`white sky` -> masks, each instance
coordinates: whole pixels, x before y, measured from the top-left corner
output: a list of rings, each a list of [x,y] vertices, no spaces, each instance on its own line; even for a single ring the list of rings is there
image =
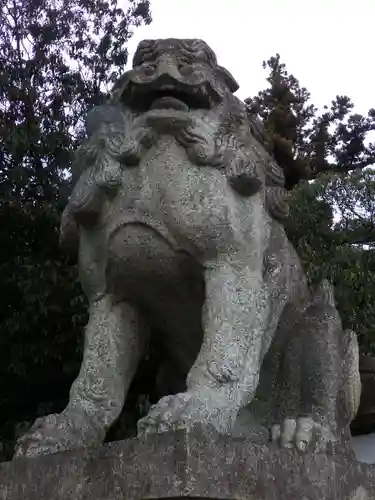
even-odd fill
[[[150,26],[137,28],[129,44],[129,66],[137,45],[143,38],[203,38],[216,53],[220,64],[226,67],[240,83],[240,89],[236,94],[242,99],[253,96],[266,86],[266,71],[262,69],[262,61],[279,52],[287,68],[312,95],[312,101],[319,107],[329,102],[337,95],[345,94],[352,98],[358,112],[365,113],[375,105],[374,93],[375,87],[375,0],[246,0],[151,0],[153,21]],[[127,0],[119,0],[119,4],[125,6]]]

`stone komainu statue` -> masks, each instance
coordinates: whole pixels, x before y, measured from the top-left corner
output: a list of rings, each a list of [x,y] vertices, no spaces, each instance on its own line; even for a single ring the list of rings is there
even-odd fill
[[[170,363],[160,367],[160,378],[170,383],[168,392],[138,424],[138,433],[160,432],[197,423],[210,425],[223,433],[249,433],[255,425],[273,428],[272,435],[286,446],[296,445],[303,450],[316,432],[335,440],[356,412],[359,390],[356,336],[342,330],[329,284],[323,283],[314,296],[310,293],[298,258],[285,233],[281,222],[287,214],[283,173],[263,147],[261,127],[249,116],[245,105],[233,95],[239,86],[229,72],[217,64],[215,53],[201,40],[143,40],[135,53],[133,69],[120,78],[106,104],[91,111],[87,119],[88,138],[77,152],[74,165],[75,186],[62,218],[61,241],[78,249],[80,281],[89,302],[89,321],[85,331],[85,345],[81,370],[72,387],[68,405],[62,413],[42,417],[18,443],[15,456],[32,456],[101,443],[122,409],[128,389],[148,342],[150,326],[161,332],[157,340]]]

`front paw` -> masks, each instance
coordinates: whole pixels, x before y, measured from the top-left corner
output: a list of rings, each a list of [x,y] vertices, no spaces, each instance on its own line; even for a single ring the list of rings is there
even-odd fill
[[[337,440],[329,427],[318,422],[308,415],[307,417],[287,418],[280,424],[273,425],[271,429],[271,440],[277,443],[283,448],[295,448],[301,452],[305,452],[313,447],[315,452],[320,451],[325,451],[328,443],[332,443]]]
[[[16,443],[13,459],[25,457],[32,457],[52,453],[51,448],[51,438],[54,434],[52,429],[57,429],[59,414],[51,414],[44,417],[38,418],[26,433],[19,437]]]
[[[227,434],[231,432],[238,412],[223,396],[213,391],[205,389],[200,391],[181,393],[171,396],[164,397],[155,405],[150,410],[147,416],[141,419],[138,423],[138,435],[154,434],[182,429],[192,428],[195,424],[212,427],[221,434]]]
[[[105,433],[103,429],[96,430],[87,419],[78,414],[72,415],[63,412],[60,414],[51,414],[36,420],[32,427],[22,436],[17,441],[13,458],[32,457],[51,454],[59,452],[69,451],[88,446],[93,446],[101,444],[105,437]]]

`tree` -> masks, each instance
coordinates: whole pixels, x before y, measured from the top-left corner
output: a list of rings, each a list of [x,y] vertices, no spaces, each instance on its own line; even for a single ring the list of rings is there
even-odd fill
[[[263,121],[270,140],[272,150],[279,165],[284,169],[286,177],[286,188],[291,189],[302,179],[314,179],[325,172],[347,174],[354,171],[358,171],[375,163],[375,144],[367,144],[368,133],[375,130],[375,109],[370,109],[366,117],[352,112],[354,105],[347,96],[336,96],[329,106],[324,106],[323,113],[318,113],[318,109],[310,101],[310,94],[293,75],[289,75],[278,54],[262,64],[269,72],[268,81],[269,87],[254,97],[246,100],[250,112],[259,116]]]
[[[70,386],[79,369],[82,332],[86,320],[85,301],[77,281],[75,265],[57,248],[60,216],[70,190],[70,167],[72,153],[84,135],[83,122],[87,109],[102,102],[109,88],[124,70],[128,56],[126,45],[135,27],[151,21],[149,1],[145,0],[129,0],[126,12],[118,7],[116,0],[3,0],[0,12],[0,161],[0,230],[1,234],[0,263],[1,276],[0,289],[0,442],[5,443],[5,457],[9,459],[11,447],[22,421],[32,421],[38,416],[53,411],[60,411],[66,403]]]
[[[269,73],[267,80],[270,86],[254,97],[246,100],[251,114],[255,114],[263,121],[268,137],[268,146],[285,173],[287,189],[291,190],[291,214],[286,224],[288,235],[296,246],[311,282],[316,282],[324,278],[331,279],[335,285],[337,302],[345,326],[352,328],[359,334],[362,351],[370,352],[375,351],[375,291],[373,285],[375,281],[375,217],[375,171],[372,167],[375,163],[375,143],[371,143],[371,134],[375,129],[375,109],[370,109],[366,117],[353,112],[354,105],[347,96],[338,96],[320,112],[310,101],[310,94],[293,75],[289,74],[278,54],[262,64]]]
[[[0,118],[1,186],[14,197],[54,200],[70,162],[70,154],[83,135],[82,121],[88,108],[101,102],[104,94],[124,69],[128,56],[126,44],[132,34],[133,27],[150,21],[149,2],[144,0],[130,1],[127,13],[117,7],[117,1],[113,0],[109,3],[103,0],[6,0],[2,5],[0,16],[2,31],[0,41]]]

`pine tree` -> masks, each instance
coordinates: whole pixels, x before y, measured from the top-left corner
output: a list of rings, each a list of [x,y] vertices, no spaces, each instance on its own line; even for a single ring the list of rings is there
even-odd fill
[[[375,130],[375,109],[370,109],[366,117],[352,112],[354,106],[349,97],[338,96],[319,113],[317,107],[310,102],[310,94],[305,87],[301,87],[298,80],[294,76],[289,74],[278,54],[262,64],[269,73],[267,80],[269,86],[253,98],[246,99],[250,112],[261,118],[267,131],[275,158],[286,174],[286,188],[291,189],[302,179],[314,179],[323,173],[347,173],[360,170],[375,163],[375,145],[367,142],[369,132]]]

